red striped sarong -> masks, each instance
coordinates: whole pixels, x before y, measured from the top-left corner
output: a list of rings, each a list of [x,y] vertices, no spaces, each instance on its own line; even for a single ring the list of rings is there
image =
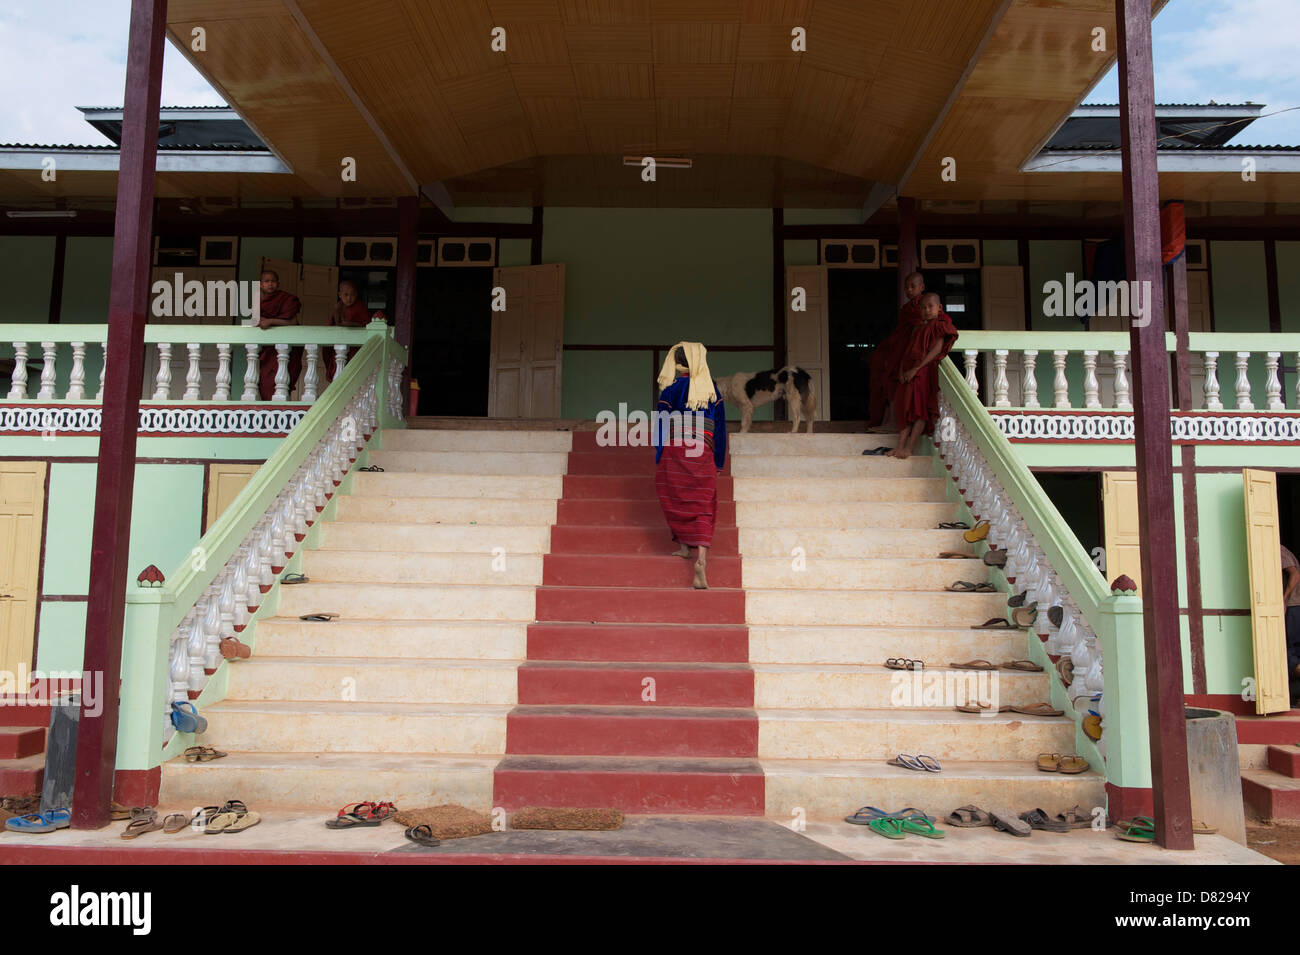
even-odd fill
[[[717,508],[717,473],[712,450],[694,457],[687,455],[685,446],[670,444],[664,447],[656,471],[656,490],[666,519],[675,541],[688,546],[710,546],[715,527]]]

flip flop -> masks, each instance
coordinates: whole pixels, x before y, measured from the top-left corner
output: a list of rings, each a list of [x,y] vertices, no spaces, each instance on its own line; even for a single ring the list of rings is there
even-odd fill
[[[940,773],[942,770],[941,766],[935,758],[922,754],[918,754],[916,758],[917,761],[927,772]]]
[[[250,647],[234,637],[225,637],[219,643],[219,651],[223,659],[232,661],[250,658],[252,653]]]
[[[1086,829],[1092,827],[1092,817],[1090,813],[1086,813],[1077,805],[1054,817],[1056,821],[1064,824],[1067,829]]]
[[[938,556],[939,559],[976,559],[976,555],[972,554],[955,551],[941,551]]]
[[[999,807],[989,811],[993,826],[1000,831],[1007,832],[1014,836],[1021,837],[1029,837],[1033,831],[1030,826],[1014,813],[1007,809]]]
[[[889,818],[894,815],[878,808],[868,806],[861,808],[851,815],[843,818],[845,822],[856,825],[866,825],[874,819]]]
[[[1018,629],[1003,617],[991,618],[980,625],[972,625],[969,629],[988,629],[1007,630]],[[994,666],[989,669],[996,669]]]
[[[970,525],[963,521],[952,521],[948,522],[942,522],[937,525],[937,529],[957,530],[955,529],[965,530],[970,529]]]
[[[1062,758],[1059,767],[1059,771],[1064,774],[1079,774],[1087,771],[1090,767],[1088,761],[1083,757],[1076,755],[1067,755]]]
[[[433,836],[432,828],[426,824],[423,824],[405,829],[405,838],[419,845],[427,847],[436,847],[440,845],[440,840]]]
[[[990,815],[986,812],[973,805],[966,805],[955,810],[948,815],[947,820],[948,824],[954,827],[965,828],[972,828],[990,826],[992,822]]]
[[[110,809],[110,820],[115,821],[122,821],[130,818],[131,809],[116,802],[112,802]]]
[[[291,573],[283,576],[280,581],[283,585],[292,585],[303,584],[309,582],[310,578],[301,573]]]
[[[868,456],[878,456],[887,454],[895,449],[885,446],[875,448],[863,451],[862,454]]]
[[[43,812],[31,813],[11,818],[5,821],[5,830],[19,832],[47,832],[70,827],[70,809],[61,808]]]
[[[221,807],[214,812],[208,812],[215,807],[206,807],[196,814],[196,818],[201,815],[205,823],[203,834],[218,834],[238,821],[239,817],[248,812],[246,805],[240,799],[229,800]]]
[[[125,839],[133,839],[145,833],[164,829],[164,823],[158,819],[155,809],[150,808],[133,817],[119,837]]]
[[[1007,604],[1009,608],[1013,608],[1021,606],[1024,604],[1027,597],[1028,591],[1025,590],[1008,599]]]
[[[973,702],[968,702],[963,705],[958,705],[954,707],[955,711],[966,713],[980,713],[992,710],[992,704],[977,701]],[[1011,706],[1007,705],[998,707],[996,712],[1006,712],[1011,710]]]
[[[243,811],[236,814],[236,820],[221,830],[224,833],[235,833],[244,831],[260,823],[261,819],[260,814],[254,811]]]
[[[1192,827],[1193,833],[1197,835],[1206,835],[1218,833],[1218,828],[1198,820],[1193,820]]]
[[[173,813],[166,816],[163,821],[163,831],[167,834],[173,834],[181,831],[187,828],[190,824],[190,820],[184,813]]]
[[[1067,687],[1073,682],[1074,672],[1074,666],[1071,658],[1066,655],[1057,660],[1056,669]]]
[[[1030,825],[1031,829],[1055,832],[1064,832],[1069,831],[1069,826],[1063,822],[1049,817],[1040,807],[1020,814],[1020,819]]]
[[[1102,735],[1102,722],[1101,717],[1095,714],[1090,713],[1083,718],[1081,726],[1086,737],[1094,741],[1100,740]]]
[[[908,658],[890,658],[885,661],[884,667],[895,670],[919,670],[924,669],[924,662],[920,660],[915,660]]]
[[[887,761],[887,764],[914,771],[924,772],[926,769],[916,758],[907,754],[899,754],[892,759]]]
[[[299,619],[303,621],[312,622],[329,622],[339,617],[339,613],[327,612],[317,612],[300,615]]]
[[[986,565],[999,568],[1005,567],[1007,561],[1006,552],[1002,550],[990,549],[984,553],[982,560]]]
[[[933,824],[926,819],[919,817],[911,817],[901,820],[903,832],[933,839],[942,839],[947,834],[942,830],[936,829]]]
[[[1029,605],[1018,607],[1013,609],[1011,618],[1013,626],[1020,627],[1028,627],[1033,625],[1037,618],[1038,613],[1035,605]]]
[[[990,593],[995,592],[995,588],[992,584],[985,582],[976,583],[963,580],[959,580],[945,588],[947,591],[963,593]]]
[[[1059,628],[1063,620],[1063,609],[1059,604],[1049,608],[1047,612],[1048,619],[1052,626]]]
[[[1037,767],[1039,771],[1048,772],[1055,772],[1059,771],[1062,756],[1058,753],[1042,753],[1037,756]]]
[[[384,468],[378,466],[372,465],[358,468],[358,471],[365,472],[384,472]]]
[[[1064,715],[1064,711],[1058,709],[1045,702],[1037,702],[1032,704],[1011,707],[1011,711],[1019,714],[1026,715],[1044,717],[1058,717]]]
[[[227,753],[216,749],[210,746],[203,745],[191,747],[185,750],[184,755],[187,762],[206,762],[225,757]]]
[[[1155,830],[1154,825],[1154,820],[1146,816],[1137,816],[1130,820],[1126,820],[1116,823],[1118,830],[1115,836],[1119,840],[1139,843],[1154,843]]]
[[[171,720],[174,726],[179,732],[201,734],[206,732],[208,725],[207,720],[199,714],[193,703],[186,701],[172,702]]]
[[[998,668],[989,661],[982,659],[976,659],[961,663],[950,663],[949,667],[953,669],[966,670],[991,671]]]
[[[903,820],[891,817],[871,820],[867,825],[871,830],[884,837],[897,840],[905,838],[903,827]]]
[[[989,534],[990,528],[989,522],[985,520],[976,524],[974,528],[966,531],[963,535],[964,539],[969,543],[974,543],[985,540]]]
[[[1000,664],[1000,669],[1029,672],[1042,672],[1045,668],[1028,660],[1013,660]]]

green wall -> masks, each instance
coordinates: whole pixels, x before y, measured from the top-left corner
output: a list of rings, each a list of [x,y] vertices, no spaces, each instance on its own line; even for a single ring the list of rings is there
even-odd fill
[[[334,237],[303,237],[303,263],[307,264],[327,266],[336,266],[338,259],[338,240]],[[245,242],[254,240],[244,240]]]
[[[294,240],[290,237],[279,238],[269,237],[247,237],[240,240],[239,249],[238,279],[255,281],[259,279],[258,270],[260,257],[266,257],[292,261]],[[335,264],[335,259],[331,258],[326,264]],[[306,249],[306,240],[304,240],[304,253]]]
[[[0,236],[0,287],[5,288],[4,305],[0,310],[0,322],[7,323],[29,322],[48,323],[55,248],[55,239],[51,236]]]
[[[1083,327],[1079,319],[1065,316],[1051,317],[1044,315],[1043,304],[1046,296],[1042,289],[1045,283],[1051,281],[1064,282],[1068,273],[1072,273],[1077,281],[1085,278],[1082,251],[1082,243],[1078,240],[1031,240],[1029,244],[1030,276],[1030,300],[1027,304],[1033,331],[1080,331]],[[1041,384],[1043,378],[1041,370],[1038,376]]]
[[[1268,332],[1268,299],[1263,241],[1214,241],[1209,243],[1213,311],[1215,331]]]
[[[74,236],[67,239],[66,244],[60,320],[64,323],[102,324],[107,322],[107,310],[112,272],[113,238],[93,236],[82,237]]]

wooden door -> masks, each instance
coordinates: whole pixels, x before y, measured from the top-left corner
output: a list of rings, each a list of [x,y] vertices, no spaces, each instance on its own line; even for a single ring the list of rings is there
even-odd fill
[[[1290,706],[1278,517],[1276,475],[1271,471],[1246,468],[1243,472],[1255,677],[1256,714],[1264,714],[1288,710]]]
[[[504,290],[504,310],[492,312],[489,376],[489,417],[555,418],[560,414],[565,268],[563,264],[494,268],[494,287]]]
[[[208,492],[206,506],[206,519],[203,530],[204,534],[229,506],[248,483],[259,468],[259,464],[239,464],[215,463],[209,465],[208,476]]]
[[[1140,528],[1136,472],[1103,472],[1103,503],[1106,569],[1104,576],[1109,583],[1125,573],[1137,583],[1139,596],[1141,592]]]
[[[39,462],[0,461],[0,670],[14,672],[24,665],[30,668],[34,663],[33,657],[47,463]]]
[[[981,271],[982,324],[983,330],[1002,330],[1023,331],[1025,327],[1025,310],[1023,268],[1019,266],[984,266]],[[1022,405],[1020,360],[1013,351],[1008,357],[1006,370],[1010,406],[1017,407]],[[990,406],[993,402],[992,391],[996,377],[994,352],[987,352],[982,355],[987,393],[982,396]],[[956,357],[953,362],[960,364]]]
[[[320,326],[329,324],[338,296],[338,268],[334,266],[305,265],[293,266],[301,271],[296,293],[302,303],[302,308],[299,318],[300,324]]]
[[[827,282],[827,269],[823,266],[802,266],[786,268],[786,364],[801,368],[811,374],[817,405],[816,420],[828,420],[831,401],[829,390],[830,359]],[[802,310],[795,310],[796,297],[803,306]],[[796,296],[796,290],[802,290],[802,295]]]

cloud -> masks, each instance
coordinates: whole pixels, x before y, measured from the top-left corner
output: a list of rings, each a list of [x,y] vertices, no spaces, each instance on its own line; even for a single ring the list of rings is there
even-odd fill
[[[77,106],[121,106],[123,102],[130,0],[63,0],[57,3],[24,2],[0,8],[0,48],[6,52],[0,60],[0,124],[0,142],[105,144],[109,141],[85,122]],[[218,105],[224,101],[168,42],[164,59],[162,99],[163,105]]]

